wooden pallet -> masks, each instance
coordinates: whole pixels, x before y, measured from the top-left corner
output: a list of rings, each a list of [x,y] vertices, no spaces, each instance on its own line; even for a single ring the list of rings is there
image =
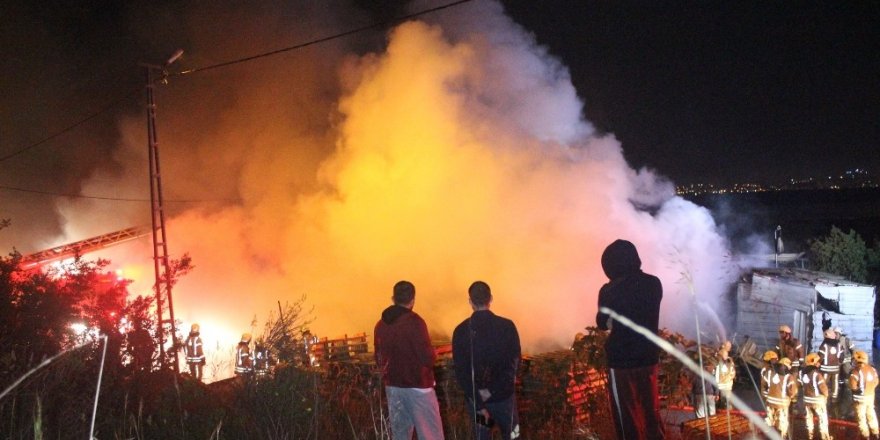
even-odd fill
[[[735,440],[740,439],[752,438],[754,429],[745,417],[737,414],[730,414],[728,423],[728,413],[721,413],[709,417],[709,430],[711,438],[726,439],[730,438]],[[687,421],[682,423],[682,438],[685,440],[704,440],[707,438],[706,433],[706,419],[700,418]]]

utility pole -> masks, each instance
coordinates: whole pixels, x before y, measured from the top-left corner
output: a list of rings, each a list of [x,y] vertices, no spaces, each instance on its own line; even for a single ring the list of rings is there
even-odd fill
[[[151,207],[152,236],[157,316],[157,338],[160,351],[160,364],[162,369],[166,368],[166,357],[164,331],[166,322],[170,327],[173,356],[173,369],[175,373],[179,373],[178,343],[176,336],[176,328],[173,308],[171,275],[167,244],[167,238],[163,202],[158,144],[156,124],[156,107],[154,97],[154,86],[157,81],[166,81],[167,75],[167,68],[183,54],[183,50],[178,50],[162,65],[140,64],[146,69],[147,83],[147,109],[148,151],[150,171]],[[164,319],[163,300],[167,303],[168,319]]]

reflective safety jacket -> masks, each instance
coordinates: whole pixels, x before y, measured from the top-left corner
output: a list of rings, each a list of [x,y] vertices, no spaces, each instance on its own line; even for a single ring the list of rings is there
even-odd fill
[[[253,361],[248,343],[240,342],[236,348],[235,361],[235,374],[244,374],[253,372]]]
[[[203,350],[202,342],[199,332],[190,332],[185,342],[185,348],[186,362],[189,364],[205,364],[205,356]]]
[[[825,338],[819,348],[818,353],[820,357],[820,370],[824,373],[839,373],[840,369],[840,365],[843,359],[843,354],[839,346],[839,341],[836,339]]]
[[[729,358],[725,360],[719,360],[718,366],[716,365],[714,373],[716,381],[718,384],[718,390],[731,391],[736,374],[734,360]]]
[[[263,376],[268,374],[270,367],[270,361],[269,352],[268,348],[258,346],[254,353],[254,369],[255,373],[259,376]]]
[[[803,389],[804,403],[810,405],[825,405],[829,392],[824,376],[818,368],[814,366],[806,366],[800,373],[799,380]]]
[[[779,371],[774,371],[769,380],[769,389],[766,398],[767,405],[779,408],[788,408],[792,400],[797,397],[797,379],[789,372],[781,372],[781,368]]]
[[[775,373],[775,365],[765,365],[762,369],[760,373],[761,381],[760,388],[761,394],[765,399],[769,392],[771,378]]]
[[[856,403],[873,403],[875,398],[875,389],[878,384],[877,370],[869,364],[859,363],[853,370],[849,377],[849,385],[853,395],[853,401]]]
[[[786,357],[790,359],[792,368],[798,368],[803,361],[804,355],[803,345],[795,338],[792,337],[787,340],[780,340],[776,348],[776,350],[780,358]]]

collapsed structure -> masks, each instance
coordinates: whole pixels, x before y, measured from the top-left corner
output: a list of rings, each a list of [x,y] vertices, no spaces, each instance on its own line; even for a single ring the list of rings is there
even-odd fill
[[[836,275],[796,268],[774,268],[770,269],[755,269],[738,283],[734,300],[735,320],[734,330],[740,346],[740,356],[752,365],[760,366],[760,354],[767,350],[774,349],[779,339],[777,331],[781,324],[791,326],[793,336],[801,341],[806,352],[815,351],[823,340],[823,327],[841,328],[843,332],[858,348],[873,356],[875,295],[875,286],[857,283]]]

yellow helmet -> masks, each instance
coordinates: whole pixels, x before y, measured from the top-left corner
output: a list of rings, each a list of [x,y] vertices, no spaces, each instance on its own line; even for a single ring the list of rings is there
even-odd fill
[[[775,351],[769,350],[764,353],[763,358],[764,361],[769,362],[776,360],[778,360],[778,355]]]
[[[806,355],[805,360],[805,364],[809,366],[819,366],[820,364],[820,356],[816,353],[810,353]]]
[[[866,352],[862,351],[855,351],[853,354],[853,358],[855,362],[860,363],[868,363],[868,356]]]
[[[787,325],[780,325],[779,328],[779,332],[786,333],[792,333],[792,332],[791,328]]]
[[[191,332],[198,332],[200,331],[200,327],[199,324],[195,323],[191,325]]]
[[[249,343],[251,341],[252,337],[250,333],[243,333],[241,338],[241,342],[247,342]]]
[[[783,357],[783,358],[779,360],[779,363],[786,366],[790,368],[791,366],[791,361],[789,358],[785,357]]]
[[[720,351],[730,351],[732,346],[731,342],[726,340],[720,345],[719,350]]]

